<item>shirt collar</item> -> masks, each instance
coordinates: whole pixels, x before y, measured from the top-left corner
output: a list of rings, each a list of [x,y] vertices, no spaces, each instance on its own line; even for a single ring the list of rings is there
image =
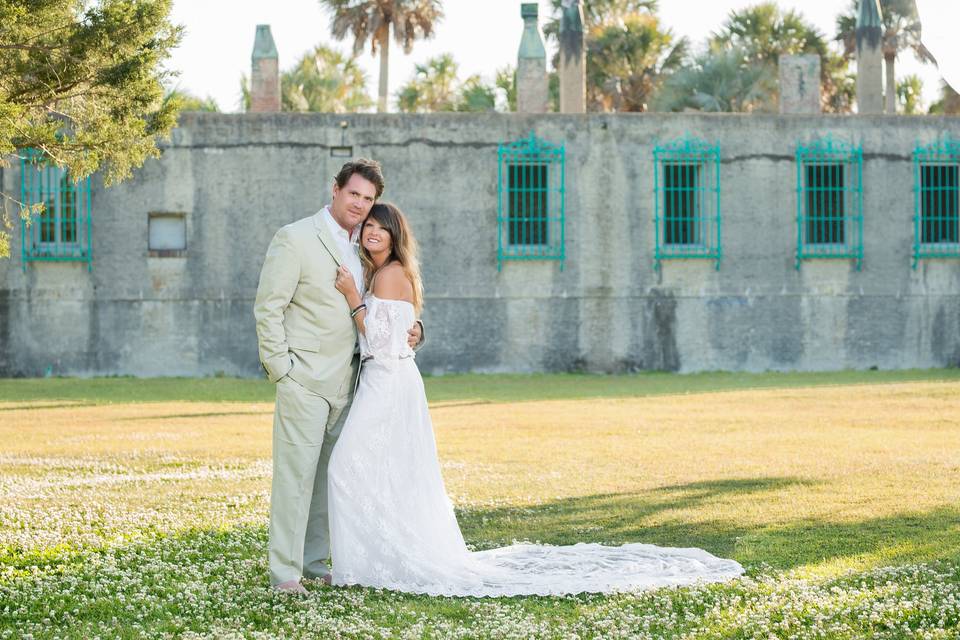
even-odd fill
[[[359,240],[360,230],[362,225],[358,224],[349,234],[333,217],[329,209],[329,204],[323,210],[325,220],[332,234],[355,245],[359,245]]]

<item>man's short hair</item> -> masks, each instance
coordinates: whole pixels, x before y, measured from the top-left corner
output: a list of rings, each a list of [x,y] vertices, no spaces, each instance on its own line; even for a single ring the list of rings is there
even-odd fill
[[[385,183],[380,163],[374,160],[363,158],[359,158],[344,164],[336,176],[335,180],[338,187],[343,188],[349,180],[354,174],[358,174],[375,185],[377,199],[381,196],[385,187]]]

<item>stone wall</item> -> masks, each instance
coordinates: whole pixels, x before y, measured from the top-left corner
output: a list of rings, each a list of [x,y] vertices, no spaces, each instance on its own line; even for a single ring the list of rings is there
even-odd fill
[[[417,358],[424,372],[476,371],[787,370],[960,366],[960,259],[929,259],[911,269],[913,234],[913,148],[947,134],[960,138],[960,118],[649,114],[587,115],[342,115],[278,114],[185,114],[160,160],[150,161],[131,180],[108,189],[93,180],[93,265],[20,262],[19,231],[14,234],[13,259],[0,262],[0,375],[210,375],[216,373],[259,375],[252,305],[263,253],[277,227],[315,212],[325,203],[344,147],[383,162],[387,179],[385,198],[397,202],[410,218],[421,244],[429,341]],[[497,144],[525,137],[533,130],[539,138],[566,144],[566,258],[562,270],[556,261],[497,262]],[[654,270],[652,147],[688,134],[721,144],[722,263],[717,271],[712,261],[673,259]],[[808,260],[796,269],[796,144],[828,134],[863,146],[864,261],[860,272],[850,260]],[[187,250],[151,255],[146,242],[150,212],[185,213]],[[17,193],[20,178],[15,166],[2,172],[6,191]]]

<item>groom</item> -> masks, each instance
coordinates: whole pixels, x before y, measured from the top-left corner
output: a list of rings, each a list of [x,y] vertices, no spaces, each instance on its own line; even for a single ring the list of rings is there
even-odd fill
[[[271,382],[277,383],[273,433],[273,467],[268,554],[271,585],[281,591],[304,594],[301,577],[330,581],[326,563],[330,548],[327,503],[327,466],[335,443],[346,418],[359,369],[355,325],[344,296],[334,288],[338,266],[345,265],[356,280],[359,292],[364,290],[362,269],[358,253],[360,227],[384,189],[384,180],[379,163],[363,158],[344,164],[334,181],[331,203],[315,214],[281,228],[270,242],[262,268],[254,308],[261,362]],[[420,342],[423,327],[418,323],[410,331],[411,346]]]

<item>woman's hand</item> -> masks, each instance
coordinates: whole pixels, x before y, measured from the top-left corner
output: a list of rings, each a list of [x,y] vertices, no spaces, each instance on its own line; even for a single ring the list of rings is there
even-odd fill
[[[350,307],[353,308],[357,306],[361,303],[360,296],[354,279],[347,267],[341,265],[338,269],[335,284],[336,289],[344,295]]]

